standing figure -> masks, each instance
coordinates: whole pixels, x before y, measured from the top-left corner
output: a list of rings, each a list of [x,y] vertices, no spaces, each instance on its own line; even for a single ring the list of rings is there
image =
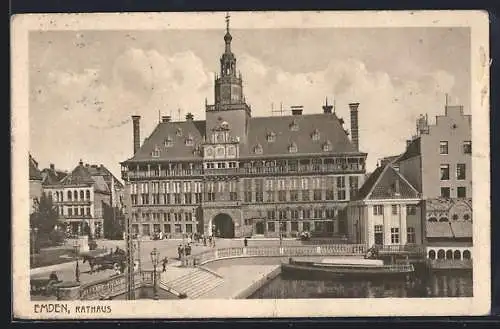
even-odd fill
[[[248,241],[246,237],[244,239],[244,247],[247,247],[248,243]]]
[[[166,266],[168,263],[168,258],[166,257],[165,256],[162,262],[162,272],[166,272]]]

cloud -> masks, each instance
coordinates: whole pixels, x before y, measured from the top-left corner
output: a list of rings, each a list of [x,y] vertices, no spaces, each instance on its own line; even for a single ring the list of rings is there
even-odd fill
[[[149,135],[158,121],[158,112],[172,115],[177,119],[179,107],[182,115],[191,112],[198,118],[204,118],[204,99],[208,96],[209,102],[213,102],[213,77],[201,59],[191,52],[181,52],[169,56],[152,49],[130,48],[118,56],[111,67],[96,67],[77,72],[67,70],[48,72],[44,83],[33,87],[31,97],[34,105],[30,121],[32,126],[31,147],[42,164],[58,160],[62,166],[70,170],[82,156],[90,162],[103,163],[119,175],[119,163],[132,155],[132,131],[130,120],[132,114],[141,114],[141,134],[143,139]],[[350,128],[348,102],[360,102],[360,149],[368,153],[368,164],[371,170],[379,157],[390,155],[403,151],[405,142],[415,130],[415,118],[421,113],[427,113],[431,116],[443,113],[444,93],[451,91],[454,85],[454,76],[445,71],[425,72],[413,79],[401,80],[382,71],[370,71],[362,61],[352,58],[345,60],[332,59],[323,71],[291,73],[276,66],[267,65],[257,58],[243,54],[238,56],[238,68],[243,74],[244,92],[247,100],[252,106],[252,115],[257,116],[271,115],[271,103],[277,110],[282,102],[286,112],[291,105],[304,105],[304,113],[320,113],[326,96],[331,103],[335,99],[337,115],[345,118],[346,128]]]

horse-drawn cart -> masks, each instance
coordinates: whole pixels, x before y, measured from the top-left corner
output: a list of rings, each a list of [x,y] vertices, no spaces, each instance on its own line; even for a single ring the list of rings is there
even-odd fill
[[[107,251],[97,251],[99,250],[92,251],[82,254],[83,262],[84,263],[88,262],[90,267],[90,273],[103,270],[110,269],[118,270],[123,273],[126,263],[127,258],[124,250],[118,248],[114,251],[109,252]]]

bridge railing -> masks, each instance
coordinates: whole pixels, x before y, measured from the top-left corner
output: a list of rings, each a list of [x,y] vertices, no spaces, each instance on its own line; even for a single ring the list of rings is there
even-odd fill
[[[183,266],[195,266],[219,259],[239,257],[289,257],[312,256],[330,256],[334,255],[341,256],[353,256],[366,254],[368,249],[366,245],[362,244],[336,244],[332,245],[327,245],[287,246],[260,246],[229,248],[223,248],[206,251],[198,254],[186,257],[182,262]]]
[[[110,277],[84,284],[80,286],[80,291],[79,295],[81,300],[92,300],[99,299],[103,297],[113,297],[125,293],[127,289],[126,279],[127,274],[120,274],[115,276]],[[153,283],[153,271],[142,271],[134,273],[134,288],[136,289]],[[161,273],[157,272],[157,279],[159,279]]]

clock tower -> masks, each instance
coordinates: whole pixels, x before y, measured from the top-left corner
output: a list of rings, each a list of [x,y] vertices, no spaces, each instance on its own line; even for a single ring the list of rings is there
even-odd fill
[[[230,16],[226,14],[226,32],[224,36],[225,49],[220,59],[220,71],[215,77],[214,99],[215,101],[213,105],[206,105],[206,137],[208,141],[213,134],[214,129],[220,129],[220,122],[226,122],[230,135],[236,139],[242,144],[246,143],[247,136],[248,122],[251,115],[251,109],[246,103],[243,93],[242,80],[241,74],[236,70],[237,62],[236,57],[231,49],[232,36],[230,30],[229,20]]]

